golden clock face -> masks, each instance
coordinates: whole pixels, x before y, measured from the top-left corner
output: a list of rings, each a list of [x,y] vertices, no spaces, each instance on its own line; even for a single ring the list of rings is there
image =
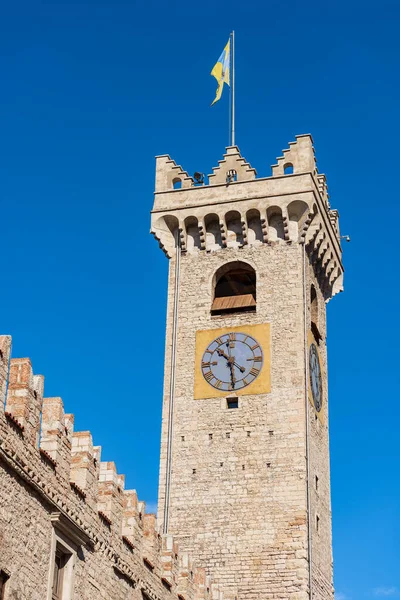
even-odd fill
[[[197,331],[196,338],[195,372],[194,383],[194,399],[200,399],[222,397],[230,394],[241,395],[256,395],[270,392],[270,324],[256,324]]]
[[[236,391],[244,388],[251,384],[260,374],[263,364],[263,353],[260,345],[255,338],[244,332],[234,332],[232,331],[214,339],[208,346],[203,355],[201,367],[204,379],[212,386],[217,389],[229,392]]]

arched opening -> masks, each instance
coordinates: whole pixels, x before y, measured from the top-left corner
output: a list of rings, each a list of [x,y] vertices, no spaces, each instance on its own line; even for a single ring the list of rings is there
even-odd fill
[[[173,188],[176,189],[180,189],[182,186],[182,180],[179,178],[174,178],[172,182],[173,184]]]
[[[179,222],[177,218],[171,215],[164,215],[158,219],[152,226],[151,232],[159,242],[161,247],[164,248],[168,256],[172,256],[174,254],[178,239]]]
[[[256,272],[249,264],[239,261],[235,261],[224,265],[218,269],[214,277],[214,298],[210,314],[217,315],[241,312],[254,312],[256,309]]]
[[[206,250],[210,251],[220,249],[222,246],[221,228],[220,227],[219,218],[217,214],[211,214],[206,216],[204,220],[206,232]]]
[[[227,173],[226,179],[227,183],[236,182],[237,180],[237,171],[234,169],[230,169]]]
[[[188,252],[192,252],[196,250],[201,250],[200,234],[198,225],[198,221],[196,217],[189,217],[185,219],[185,225],[187,237],[186,247]]]
[[[308,205],[304,201],[296,200],[289,204],[287,208],[289,220],[289,237],[292,242],[297,242],[299,238],[299,233],[303,226],[308,213]]]
[[[258,242],[263,243],[263,236],[261,224],[260,212],[256,209],[252,209],[247,212],[247,224],[248,228],[247,237],[248,244],[250,245],[254,244]]]
[[[268,223],[269,227],[268,234],[268,240],[271,242],[275,242],[280,239],[284,240],[284,227],[282,213],[281,209],[278,207],[269,207],[267,213]]]
[[[237,211],[229,211],[225,216],[227,231],[227,247],[237,247],[243,245],[243,233],[240,213]]]
[[[310,296],[311,330],[314,336],[314,337],[318,344],[322,338],[319,329],[319,321],[318,300],[317,293],[314,285],[311,285]]]
[[[284,166],[284,175],[286,175],[293,174],[294,170],[293,169],[293,164],[291,163],[286,163]]]

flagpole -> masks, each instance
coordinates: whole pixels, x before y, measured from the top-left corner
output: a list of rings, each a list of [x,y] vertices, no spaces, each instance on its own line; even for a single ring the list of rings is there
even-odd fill
[[[234,31],[232,31],[231,36],[231,133],[231,146],[235,146],[235,80],[234,47]]]

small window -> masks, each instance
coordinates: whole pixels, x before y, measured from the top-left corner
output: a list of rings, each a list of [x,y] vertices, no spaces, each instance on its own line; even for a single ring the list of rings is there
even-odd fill
[[[0,571],[0,600],[4,600],[5,596],[6,587],[6,583],[9,578],[9,576],[5,571],[1,570]]]
[[[234,169],[230,169],[227,173],[226,179],[227,183],[236,182],[237,180],[237,171]]]
[[[284,174],[286,175],[293,174],[293,164],[291,163],[286,163],[284,166]]]
[[[317,475],[315,477],[315,490],[318,491],[319,479]]]
[[[181,189],[182,185],[182,180],[179,178],[174,178],[172,184],[173,182],[173,188],[176,189]]]
[[[320,522],[320,518],[317,514],[316,517],[316,529],[317,533],[319,530]]]
[[[256,309],[256,274],[253,268],[248,264],[240,261],[236,261],[227,264],[220,268],[215,275],[214,290],[214,299],[211,310],[211,315],[220,315],[241,312],[254,312]]]
[[[67,577],[66,572],[68,563],[72,555],[66,552],[64,548],[59,544],[57,544],[54,564],[53,575],[52,600],[61,600],[65,597],[65,593],[67,581]]]
[[[238,408],[239,402],[238,403],[238,398],[227,398],[227,408],[229,409],[233,409]]]
[[[71,600],[73,596],[73,579],[74,563],[76,559],[77,547],[70,539],[65,537],[63,533],[54,530],[53,535],[53,553],[51,563],[51,577],[49,581],[49,590],[47,598],[54,600]]]

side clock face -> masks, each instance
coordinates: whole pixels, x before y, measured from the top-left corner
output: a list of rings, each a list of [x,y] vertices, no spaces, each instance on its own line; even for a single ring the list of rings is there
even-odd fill
[[[322,406],[322,383],[321,370],[318,352],[315,344],[311,343],[309,350],[309,369],[310,383],[313,400],[316,411],[320,413]]]
[[[201,368],[203,376],[210,385],[219,390],[224,391],[230,391],[243,389],[254,381],[259,375],[263,365],[263,354],[262,349],[258,342],[252,337],[244,333],[233,332],[222,335],[211,342],[205,351],[202,359]]]

